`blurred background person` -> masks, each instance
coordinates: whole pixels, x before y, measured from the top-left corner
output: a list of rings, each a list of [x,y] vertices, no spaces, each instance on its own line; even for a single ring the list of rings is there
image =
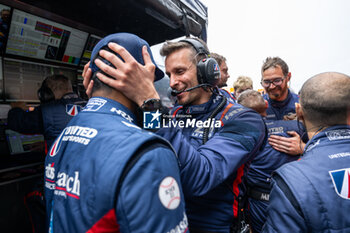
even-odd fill
[[[11,104],[13,108],[8,113],[8,128],[17,132],[27,134],[43,134],[48,148],[50,147],[56,137],[60,134],[63,129],[72,118],[78,114],[85,105],[86,101],[78,97],[78,95],[73,92],[72,86],[70,80],[65,76],[60,74],[56,74],[47,77],[42,83],[42,84],[38,91],[38,97],[40,101],[40,106],[36,107],[33,111],[27,111],[23,102],[15,102]]]
[[[253,82],[251,78],[247,76],[239,76],[233,84],[234,91],[233,96],[237,99],[242,92],[249,89],[253,89]]]

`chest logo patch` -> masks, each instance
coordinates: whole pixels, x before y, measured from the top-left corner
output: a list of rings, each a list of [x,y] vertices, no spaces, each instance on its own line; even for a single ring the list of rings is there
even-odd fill
[[[334,187],[336,192],[340,197],[350,200],[350,168],[346,168],[344,169],[329,171],[330,176],[331,176]]]

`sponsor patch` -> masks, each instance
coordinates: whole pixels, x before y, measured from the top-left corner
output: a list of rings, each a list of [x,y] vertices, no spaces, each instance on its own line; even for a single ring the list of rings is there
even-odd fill
[[[102,99],[98,98],[93,98],[89,100],[89,101],[83,110],[84,111],[97,111],[103,106],[106,104],[107,100]]]
[[[328,131],[327,130],[326,135],[330,141],[337,140],[350,139],[350,130],[346,129],[341,129],[337,130],[334,130]]]
[[[79,172],[75,170],[74,175],[75,176],[70,176],[70,175],[64,172],[58,172],[57,176],[56,187],[54,194],[66,197],[68,196],[77,199],[81,198],[80,197],[80,185]]]
[[[132,117],[131,117],[126,113],[123,111],[119,109],[117,109],[114,107],[110,109],[110,111],[115,113],[121,116],[130,122],[131,122],[133,121]]]
[[[273,127],[268,129],[269,134],[279,134],[284,132],[284,128],[282,127]]]
[[[168,176],[169,177],[164,178],[160,184],[158,190],[159,198],[164,207],[171,210],[176,209],[179,205],[181,201],[180,194],[180,190],[176,180],[172,177]]]
[[[62,136],[62,141],[67,141],[79,143],[84,145],[88,145],[91,140],[98,134],[98,131],[96,129],[87,127],[75,126],[68,126],[70,127],[66,127],[62,133],[63,137]],[[64,136],[63,134],[64,132]]]
[[[350,152],[342,152],[344,153],[340,153],[329,155],[328,157],[331,159],[335,159],[339,158],[348,157],[350,156]]]
[[[350,184],[349,186],[350,178],[350,168],[346,168],[342,169],[330,171],[329,172],[330,176],[331,176],[334,188],[337,194],[342,198],[350,200]]]
[[[82,109],[82,107],[78,105],[68,104],[66,106],[66,113],[71,116],[76,116]]]

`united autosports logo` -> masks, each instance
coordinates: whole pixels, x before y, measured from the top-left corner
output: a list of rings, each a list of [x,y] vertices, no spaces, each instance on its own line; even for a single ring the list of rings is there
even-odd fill
[[[350,184],[349,186],[350,178],[350,168],[344,168],[344,169],[329,171],[330,177],[331,175],[332,180],[336,193],[340,196],[345,199],[349,199],[350,201]]]
[[[78,105],[68,104],[66,106],[66,113],[71,116],[76,116],[82,109],[82,107]]]
[[[55,156],[58,152],[61,146],[62,142],[62,140],[61,140],[66,130],[67,129],[64,129],[57,139],[56,139],[54,143],[51,147],[49,153],[49,154],[51,157]]]

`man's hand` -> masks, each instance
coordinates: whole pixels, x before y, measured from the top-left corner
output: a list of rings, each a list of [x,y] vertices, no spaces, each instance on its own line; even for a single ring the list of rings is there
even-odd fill
[[[300,138],[299,134],[294,131],[288,131],[287,133],[292,136],[290,137],[284,137],[276,135],[271,135],[268,139],[268,140],[270,144],[274,149],[284,153],[286,153],[290,155],[298,155],[302,154],[304,149],[305,145]]]
[[[114,80],[98,72],[97,77],[103,82],[121,92],[128,98],[134,102],[139,106],[141,106],[145,100],[152,98],[160,99],[154,85],[155,67],[145,45],[142,49],[142,52],[145,65],[138,63],[125,48],[115,43],[109,43],[108,47],[120,55],[124,62],[117,56],[105,50],[99,51],[99,55],[113,64],[117,69],[107,65],[99,59],[95,59],[95,64],[105,73],[115,78]],[[88,71],[86,73],[88,76]]]

